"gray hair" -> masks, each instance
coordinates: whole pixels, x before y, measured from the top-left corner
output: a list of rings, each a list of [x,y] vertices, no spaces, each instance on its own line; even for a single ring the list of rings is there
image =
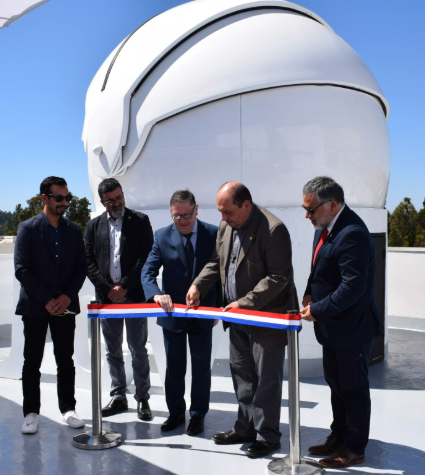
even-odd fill
[[[196,206],[196,202],[194,194],[188,189],[184,189],[186,190],[178,190],[174,192],[170,200],[170,207],[175,203],[183,203],[188,202],[192,207]]]
[[[303,195],[314,194],[320,202],[329,201],[335,201],[339,204],[344,204],[344,192],[341,186],[337,183],[331,178],[326,176],[320,176],[314,178],[304,185],[303,190]]]

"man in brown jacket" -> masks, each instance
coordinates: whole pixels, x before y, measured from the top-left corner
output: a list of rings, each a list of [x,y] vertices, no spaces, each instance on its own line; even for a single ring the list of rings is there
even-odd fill
[[[291,243],[289,234],[284,224],[276,217],[265,209],[254,204],[248,189],[240,183],[231,182],[221,186],[216,199],[217,209],[223,214],[217,237],[216,248],[210,260],[193,283],[187,295],[187,305],[199,305],[200,298],[221,278],[223,289],[225,311],[235,308],[266,311],[273,313],[285,313],[289,310],[298,309],[298,301],[293,276]],[[281,433],[279,427],[283,377],[284,349],[287,343],[287,335],[285,330],[267,328],[234,323],[224,323],[224,328],[230,328],[230,365],[234,387],[239,404],[238,417],[233,429],[213,436],[216,444],[234,444],[254,442],[246,451],[246,456],[254,458],[265,456],[280,448]]]

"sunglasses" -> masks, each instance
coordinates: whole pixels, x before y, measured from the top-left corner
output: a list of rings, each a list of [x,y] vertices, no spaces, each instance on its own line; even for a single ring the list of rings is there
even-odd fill
[[[318,208],[324,204],[333,200],[326,200],[315,207],[313,208],[306,207],[302,205],[303,209],[312,215],[314,215],[315,212],[317,208]]]
[[[73,195],[70,193],[64,196],[62,195],[56,195],[46,194],[46,196],[54,198],[57,203],[61,202],[65,199],[68,203],[69,202],[73,199]]]

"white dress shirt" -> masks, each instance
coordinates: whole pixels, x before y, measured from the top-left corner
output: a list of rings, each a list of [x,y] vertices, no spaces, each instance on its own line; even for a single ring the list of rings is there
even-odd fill
[[[108,213],[108,227],[109,231],[110,251],[110,261],[109,259],[110,275],[113,283],[119,283],[122,277],[121,272],[120,257],[121,251],[120,247],[121,241],[121,236],[123,220],[123,217],[114,220]]]
[[[194,252],[196,251],[197,231],[198,225],[198,220],[196,220],[195,223],[192,233],[193,233],[190,240],[192,244]],[[179,233],[181,234],[181,235],[183,246],[184,247],[185,247],[187,240],[187,239],[184,234]]]
[[[327,228],[328,232],[328,234],[330,234],[338,218],[345,207],[345,205],[344,203],[340,210],[337,214],[333,219]]]

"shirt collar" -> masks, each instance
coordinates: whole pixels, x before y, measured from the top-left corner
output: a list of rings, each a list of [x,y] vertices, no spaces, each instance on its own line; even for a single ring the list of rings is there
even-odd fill
[[[48,226],[52,226],[53,227],[47,217],[43,209],[42,214],[45,222]],[[58,223],[58,228],[62,225],[62,221],[63,221],[62,217],[60,217]]]
[[[198,225],[198,219],[196,219],[194,227],[192,231],[192,234],[196,234],[197,233]],[[183,234],[180,233],[182,237],[185,237],[185,239],[187,235]]]
[[[252,219],[254,211],[254,205],[252,202],[252,208],[249,216],[247,220],[241,227],[237,229],[237,231],[244,230],[248,227]]]
[[[113,219],[109,213],[108,211],[107,213],[107,219],[108,221],[111,220],[115,222],[119,223],[124,220],[123,219],[124,215],[119,218],[115,220]]]
[[[345,205],[344,203],[340,210],[337,214],[333,219],[327,228],[328,230],[328,234],[330,234],[338,218],[345,207]]]

